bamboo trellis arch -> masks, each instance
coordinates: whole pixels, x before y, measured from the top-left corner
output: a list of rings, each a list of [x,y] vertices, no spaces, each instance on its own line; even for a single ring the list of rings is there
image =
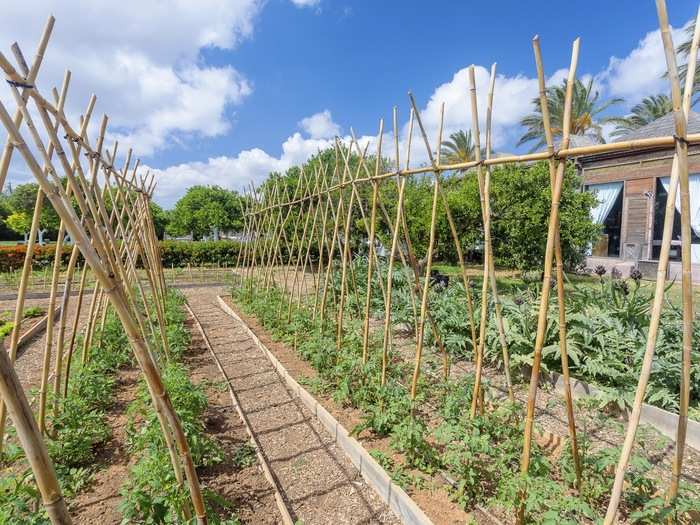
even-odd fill
[[[112,308],[119,318],[144,376],[156,411],[178,483],[189,488],[192,504],[184,513],[201,524],[208,522],[201,490],[184,431],[162,382],[157,354],[169,358],[164,309],[166,289],[159,248],[149,204],[155,185],[154,176],[138,174],[139,160],[132,164],[132,151],[128,150],[122,167],[116,166],[118,144],[109,151],[104,148],[108,117],[103,115],[95,142],[91,143],[87,132],[96,103],[96,96],[91,97],[77,129],[71,126],[64,112],[71,76],[67,70],[60,91],[53,89],[53,103],[41,95],[35,83],[54,25],[54,18],[50,17],[45,27],[32,66],[28,66],[18,45],[11,46],[17,68],[0,52],[0,64],[16,106],[14,117],[0,102],[0,119],[8,136],[0,161],[0,189],[4,184],[14,151],[19,153],[39,185],[17,299],[15,319],[9,352],[0,351],[0,451],[3,445],[6,414],[10,416],[33,473],[45,507],[53,524],[70,524],[71,519],[43,438],[49,431],[46,422],[47,411],[58,412],[68,384],[71,361],[75,353],[78,319],[87,290],[85,270],[81,276],[72,335],[69,342],[64,341],[68,306],[76,262],[81,254],[95,281],[80,358],[84,362],[90,359],[90,350],[97,323],[104,325],[107,309]],[[43,203],[46,197],[61,219],[57,240],[50,293],[48,322],[42,366],[38,413],[35,417],[14,368],[35,238]],[[70,234],[73,244],[66,274],[57,341],[53,341],[53,314],[57,300],[61,258],[65,233]],[[49,388],[53,390],[53,407],[47,406]],[[55,366],[50,385],[52,353]],[[78,211],[74,210],[72,198],[77,203]],[[159,344],[160,352],[155,352],[154,344]]]
[[[621,151],[637,151],[652,147],[675,147],[649,332],[641,371],[604,523],[614,523],[622,493],[625,473],[633,447],[652,364],[663,303],[677,192],[681,191],[683,333],[680,413],[668,500],[677,496],[682,469],[687,427],[693,311],[691,267],[688,168],[688,145],[700,143],[700,134],[686,133],[700,33],[697,23],[688,59],[687,82],[682,90],[664,0],[656,1],[672,96],[675,135],[571,148],[569,133],[580,41],[574,40],[567,80],[563,120],[563,133],[558,149],[555,145],[546,98],[544,69],[538,36],[532,41],[547,150],[524,155],[491,157],[491,128],[496,68],[492,66],[486,106],[485,159],[480,156],[481,139],[474,68],[468,69],[475,161],[443,164],[441,150],[444,116],[443,103],[436,140],[431,144],[413,96],[409,93],[410,115],[404,151],[400,148],[397,108],[393,110],[393,169],[382,171],[384,123],[380,120],[373,171],[366,164],[367,145],[361,146],[353,133],[347,144],[336,138],[335,163],[332,174],[315,167],[312,173],[302,171],[293,196],[275,180],[259,189],[251,187],[244,212],[246,241],[237,262],[241,282],[251,286],[258,278],[267,290],[276,283],[275,268],[283,270],[283,290],[289,303],[287,319],[294,301],[299,308],[301,293],[311,286],[313,318],[327,316],[329,284],[335,256],[340,264],[340,287],[335,309],[338,349],[342,341],[343,319],[354,310],[345,308],[345,298],[351,286],[357,289],[351,265],[350,240],[351,216],[359,211],[367,241],[367,287],[365,308],[356,317],[362,321],[363,361],[367,362],[370,290],[374,273],[379,278],[375,241],[378,216],[388,226],[389,250],[387,257],[388,273],[380,291],[384,299],[382,385],[385,381],[391,322],[392,269],[396,258],[413,271],[414,283],[411,299],[415,313],[415,361],[409,396],[415,401],[426,329],[431,329],[445,360],[445,375],[449,365],[427,301],[435,239],[436,219],[440,203],[444,210],[454,244],[464,284],[475,364],[475,383],[470,412],[473,418],[479,406],[484,351],[488,293],[492,296],[509,397],[513,396],[508,364],[508,346],[503,330],[491,244],[490,179],[492,166],[535,161],[548,161],[552,199],[548,225],[536,339],[525,418],[521,472],[528,473],[542,354],[549,307],[550,281],[554,273],[559,317],[559,339],[570,444],[574,460],[577,489],[582,481],[567,357],[564,278],[559,229],[559,207],[566,161],[580,155]],[[484,256],[479,335],[474,328],[474,307],[458,234],[441,182],[443,172],[472,169],[478,180],[484,229]],[[430,227],[424,269],[417,263],[405,219],[405,180],[420,173],[432,177],[433,185]],[[415,123],[429,162],[426,166],[410,167],[411,152]],[[389,216],[377,188],[394,182],[398,193],[395,216]],[[317,249],[318,261],[311,284],[297,276],[311,266],[310,250]],[[364,208],[359,189],[367,186],[370,194]],[[360,159],[353,170],[348,161],[351,151]],[[517,511],[518,522],[524,522],[524,503]]]

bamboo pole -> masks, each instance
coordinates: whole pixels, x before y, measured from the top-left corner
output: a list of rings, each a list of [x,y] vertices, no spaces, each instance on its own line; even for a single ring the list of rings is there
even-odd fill
[[[559,221],[557,221],[554,244],[557,284],[557,301],[559,313],[559,342],[563,384],[567,414],[567,419],[570,443],[576,476],[576,488],[580,490],[582,481],[581,463],[579,454],[571,388],[568,358],[564,284],[563,261],[561,247]],[[539,41],[539,37],[535,36],[532,41],[538,78],[539,98],[545,136],[548,152],[554,149],[546,90],[544,71]],[[550,183],[553,193],[556,177],[556,164],[554,159],[549,159],[548,163],[550,178]]]
[[[306,276],[307,266],[311,267],[312,281],[312,286],[316,288],[316,275],[311,266],[311,262],[310,258],[311,254],[311,249],[314,243],[314,237],[316,233],[316,227],[318,223],[319,213],[321,209],[321,199],[314,201],[313,210],[313,219],[312,226],[308,241],[306,244],[306,249],[301,272],[302,276]],[[306,279],[304,278],[301,285],[298,289],[296,305],[297,309],[301,309],[302,294],[307,295],[308,293],[308,284]],[[317,186],[321,184],[322,171],[316,166],[315,169],[317,180]]]
[[[560,198],[566,164],[566,160],[562,159],[558,162],[555,182],[552,191],[552,198],[544,262],[544,268],[536,336],[525,424],[525,429],[523,451],[521,459],[521,475],[527,475],[529,469],[532,435],[534,424],[534,416],[540,369],[547,320],[552,264],[554,253],[554,244],[558,222]],[[572,103],[573,94],[580,42],[578,38],[573,43],[571,62],[567,79],[563,119],[562,142],[563,147],[568,146],[571,123]],[[523,523],[524,517],[526,492],[521,493],[517,517],[519,523]]]
[[[88,274],[87,267],[84,267],[81,275],[75,313],[72,325],[72,330],[66,358],[66,367],[63,393],[63,397],[66,398],[68,394],[68,386],[70,374],[72,358],[76,337],[79,330],[79,324],[84,294],[87,275]]]
[[[356,196],[356,192],[352,190],[348,205],[346,217],[344,223],[342,246],[341,271],[341,279],[339,305],[337,312],[336,335],[336,349],[339,353],[341,347],[343,335],[343,323],[345,312],[345,302],[347,283],[347,273],[348,267],[351,263],[350,254],[350,232],[352,221],[353,204]],[[346,169],[349,171],[348,163],[346,161]]]
[[[58,334],[56,344],[56,355],[54,364],[53,383],[53,400],[52,410],[54,419],[58,416],[61,397],[61,389],[63,373],[64,355],[64,344],[67,316],[68,318],[68,310],[72,288],[73,277],[79,251],[77,244],[74,244],[66,271],[65,281],[59,321]]]
[[[442,137],[442,124],[444,120],[444,106],[441,110],[441,117],[438,140],[437,158],[434,158],[422,121],[412,94],[410,97],[412,108],[414,112],[431,164],[436,165],[440,164]],[[429,310],[429,304],[426,302],[426,308],[425,317],[430,322],[433,333],[441,353],[443,360],[443,377],[446,382],[449,377],[449,370],[450,366],[449,359],[446,349],[443,344],[436,324]],[[441,178],[439,171],[435,171],[434,176],[437,181],[437,191],[439,195],[443,194],[440,186]],[[414,274],[416,278],[416,288],[418,285],[417,264],[414,268]],[[404,226],[408,238],[408,228],[405,222],[405,216],[403,216]],[[410,240],[407,240],[407,245],[410,246]],[[415,260],[414,256],[411,260]]]
[[[421,300],[420,317],[416,347],[414,368],[411,386],[411,390],[412,414],[415,407],[415,402],[417,394],[417,389],[420,373],[424,336],[425,323],[428,305],[428,299],[430,284],[430,275],[432,267],[432,261],[435,243],[437,211],[440,183],[439,177],[436,172],[434,183],[431,212],[431,221],[429,231],[429,242],[427,250],[425,272]],[[412,93],[409,92],[409,96],[414,113],[425,139],[425,131],[422,125]],[[440,124],[438,136],[438,144],[442,144],[442,135],[444,116],[444,102],[441,106],[440,120]],[[432,153],[429,145],[426,139],[426,148],[428,153],[432,158]]]
[[[656,4],[670,82],[675,126],[677,136],[668,192],[654,298],[652,306],[645,350],[632,409],[628,419],[627,431],[615,472],[615,477],[604,523],[610,525],[615,521],[624,486],[625,471],[633,448],[647,386],[650,377],[664,296],[675,210],[675,203],[679,180],[685,179],[687,185],[687,143],[685,142],[688,112],[690,108],[690,96],[682,100],[675,56],[675,50],[670,32],[665,2],[661,0],[657,0]],[[692,313],[692,305],[686,301],[686,289],[689,279],[683,267],[683,341],[682,388],[685,388],[686,345],[692,336],[686,325],[686,313]],[[677,443],[673,464],[672,476],[680,475],[684,442]],[[685,437],[685,428],[687,415],[680,414],[678,431],[683,442]],[[670,501],[674,496],[677,489],[677,480],[672,479],[671,486],[667,495]],[[694,79],[695,61],[688,63],[688,76]],[[693,41],[696,49],[691,53],[697,56],[697,39],[694,34]],[[689,257],[685,257],[682,244],[682,261],[689,261]],[[682,209],[681,213],[682,229],[684,224]],[[684,189],[681,185],[681,201]]]
[[[91,301],[88,317],[88,324],[84,338],[81,359],[81,363],[83,366],[88,362],[89,352],[91,346],[95,328],[101,305],[102,305],[103,291],[99,284],[95,284]]]
[[[399,230],[401,226],[401,219],[403,212],[406,179],[402,178],[398,183],[398,198],[396,214],[396,218],[392,235],[391,247],[388,262],[384,319],[384,326],[382,350],[382,359],[381,382],[382,387],[386,384],[386,376],[388,364],[388,353],[392,334],[391,321],[392,292],[393,282],[393,266],[398,246]],[[394,105],[393,112],[393,129],[395,152],[396,169],[400,170],[400,157],[397,114],[397,109]],[[413,110],[411,110],[409,122],[409,138],[412,134],[413,124]]]
[[[31,264],[33,255],[34,241],[36,237],[42,210],[44,195],[40,188],[37,192],[30,231],[30,236],[28,240],[20,281],[14,314],[13,327],[11,334],[10,349],[9,353],[10,357],[10,363],[13,367],[16,360],[18,344],[23,322],[25,298],[28,283],[28,279],[31,271]],[[0,457],[4,447],[4,439],[6,420],[6,407],[4,402],[0,398]],[[48,312],[49,318],[53,312]]]
[[[11,419],[21,444],[32,469],[37,486],[41,494],[43,504],[53,525],[70,525],[72,522],[57,479],[56,473],[45,446],[19,379],[14,371],[13,366],[3,344],[0,350],[0,395],[6,404]]]
[[[505,334],[500,297],[498,291],[495,270],[495,257],[493,251],[493,245],[491,237],[491,218],[490,193],[491,167],[487,165],[486,170],[484,198],[488,208],[488,216],[484,222],[487,226],[485,234],[485,241],[488,251],[488,274],[494,305],[494,311],[504,367],[504,374],[509,400],[513,403],[514,397],[510,372],[510,366],[509,353]],[[487,102],[486,123],[486,161],[491,158],[492,146],[491,148],[492,126],[493,98],[495,89],[496,63],[492,64]]]
[[[370,231],[368,239],[368,261],[366,291],[366,297],[364,313],[362,363],[366,364],[368,359],[370,306],[371,306],[372,286],[373,281],[372,276],[374,258],[376,254],[375,246],[377,205],[379,189],[379,183],[373,180],[372,185],[372,200],[370,216]],[[381,118],[377,142],[377,146],[375,166],[375,174],[380,173],[384,122]],[[379,264],[376,269],[379,270]]]
[[[324,281],[327,275],[324,271],[324,263],[323,256],[328,250],[329,258],[332,256],[329,248],[327,251],[328,239],[328,216],[329,210],[333,209],[333,194],[328,192],[323,195],[325,198],[325,205],[321,233],[318,246],[319,255],[318,268],[318,279],[314,296],[314,305],[311,319],[315,320],[319,305],[320,295],[322,289],[321,285],[322,277]],[[336,177],[338,173],[337,150],[336,152],[336,164],[333,172],[331,176],[331,185],[332,179]],[[324,184],[327,188],[330,184],[324,179]]]
[[[330,247],[325,275],[323,291],[321,295],[320,312],[320,319],[322,326],[324,321],[326,308],[327,297],[331,274],[333,267],[333,256],[335,247],[338,240],[338,232],[340,224],[340,212],[343,206],[343,199],[342,188],[339,188],[338,193],[338,214],[332,207],[334,221],[333,232]],[[346,166],[343,171],[341,182],[344,182],[347,174],[348,174],[348,167]],[[336,163],[339,155],[339,146],[336,139]]]
[[[681,231],[682,253],[683,336],[682,365],[680,388],[679,420],[676,435],[676,446],[672,466],[671,482],[667,495],[667,503],[671,502],[677,497],[682,471],[687,431],[689,402],[694,310],[693,303],[691,253],[691,227],[688,171],[680,172]],[[672,97],[676,99],[674,106],[680,102],[684,122],[679,117],[679,112],[676,107],[673,114],[676,121],[676,134],[681,138],[689,115],[695,77],[695,70],[700,39],[700,7],[696,16],[694,33],[687,62],[688,68],[682,101],[678,100],[680,96],[680,84],[674,63],[670,63],[668,68],[671,73],[669,76],[672,84]],[[676,147],[677,154],[687,156],[687,145],[678,141]],[[679,151],[679,143],[682,147]]]
[[[31,68],[22,80],[25,85],[32,85],[35,81],[42,63],[47,46],[54,26],[55,20],[54,16],[49,16],[43,31],[35,56],[34,61]],[[7,138],[0,160],[0,190],[4,189],[4,184],[11,160],[14,148],[13,143]],[[19,108],[15,112],[13,119],[13,124],[19,128],[23,120],[23,116]],[[28,101],[30,90],[27,88],[23,88],[21,97],[24,101]]]
[[[489,244],[484,240],[484,254],[480,312],[479,339],[475,360],[475,380],[470,411],[470,417],[475,418],[481,385],[483,358],[485,350],[486,327],[488,308],[488,276],[490,251]],[[468,71],[469,75],[470,94],[472,121],[472,136],[474,140],[475,159],[481,161],[480,144],[480,136],[478,118],[477,100],[475,79],[473,66],[470,66]],[[482,219],[484,223],[484,237],[490,229],[486,223],[490,215],[485,189],[485,180],[482,167],[480,164],[477,168],[477,173],[482,214]]]

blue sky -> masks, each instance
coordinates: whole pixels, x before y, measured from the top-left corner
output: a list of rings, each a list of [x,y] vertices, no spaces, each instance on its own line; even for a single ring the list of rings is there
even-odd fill
[[[490,63],[498,62],[494,120],[494,145],[497,150],[513,151],[521,130],[517,123],[530,109],[536,86],[531,37],[540,34],[546,70],[550,82],[560,82],[568,67],[571,41],[580,35],[582,42],[578,76],[593,78],[603,97],[622,96],[628,101],[615,112],[623,113],[644,96],[668,89],[659,74],[665,69],[654,2],[634,0],[571,2],[494,0],[489,3],[456,1],[216,0],[157,2],[92,0],[44,1],[15,2],[0,22],[2,49],[17,39],[30,57],[48,13],[54,13],[58,21],[39,83],[45,88],[58,84],[66,67],[75,74],[67,111],[77,119],[91,91],[98,95],[98,109],[110,115],[110,139],[135,148],[146,169],[156,170],[159,182],[156,200],[168,207],[192,184],[218,184],[239,190],[250,181],[260,182],[270,170],[283,170],[332,142],[334,134],[346,137],[352,128],[367,141],[376,134],[380,117],[390,122],[392,106],[398,104],[404,140],[408,108],[407,90],[413,91],[431,136],[435,135],[439,105],[446,102],[446,132],[469,127],[471,120],[466,97],[466,68],[477,64],[477,89],[484,95]],[[697,2],[668,0],[671,25],[680,28],[696,15]],[[30,177],[19,163],[13,163],[9,179],[16,184]]]

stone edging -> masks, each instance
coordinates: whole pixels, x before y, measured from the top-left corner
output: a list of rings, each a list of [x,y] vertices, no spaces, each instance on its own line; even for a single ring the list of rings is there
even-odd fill
[[[640,421],[653,427],[662,434],[675,442],[679,417],[678,415],[644,402],[642,408]],[[582,398],[595,396],[601,392],[598,388],[572,376],[570,381],[573,398]],[[700,452],[700,423],[688,418],[686,444],[695,450]],[[545,373],[541,375],[543,381],[552,386],[560,393],[564,393],[562,375],[555,372]],[[624,415],[627,420],[628,411],[624,411]]]
[[[18,350],[22,348],[31,340],[37,335],[43,331],[46,327],[48,319],[48,313],[38,321],[28,330],[23,334],[20,337],[17,344],[17,348]],[[57,307],[54,312],[54,320],[59,313],[60,313],[61,307]]]
[[[265,353],[278,373],[285,381],[289,389],[301,399],[304,404],[320,421],[329,433],[334,436],[335,442],[345,453],[362,475],[365,480],[401,519],[406,525],[432,525],[432,522],[404,490],[392,482],[391,478],[386,472],[357,440],[350,436],[347,430],[303,387],[293,378],[270,350],[265,346],[248,326],[221,297],[217,296],[218,303],[222,310],[242,324],[261,350]]]

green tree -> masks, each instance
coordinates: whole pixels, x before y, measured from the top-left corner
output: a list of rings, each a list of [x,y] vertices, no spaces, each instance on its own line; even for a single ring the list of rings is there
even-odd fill
[[[687,73],[687,58],[689,54],[695,29],[695,21],[686,28],[686,40],[677,47],[676,51],[682,60],[677,61],[680,63],[678,68],[682,89],[685,84]],[[700,68],[696,67],[695,72],[695,77],[693,83],[693,88],[692,90],[694,96],[700,85]],[[698,99],[694,97],[693,106],[697,103]]]
[[[547,229],[551,204],[549,171],[546,161],[529,165],[510,165],[494,167],[491,178],[492,240],[497,265],[510,268],[529,269],[541,267],[544,256]],[[566,170],[560,208],[562,249],[566,266],[572,269],[583,261],[587,246],[598,238],[601,229],[591,221],[590,211],[595,203],[595,196],[580,190],[580,179],[570,162]],[[483,254],[483,226],[477,177],[472,171],[463,175],[444,178],[443,186],[458,232],[463,252],[468,259],[480,261]],[[429,176],[410,180],[406,187],[406,218],[417,257],[423,257],[427,246],[431,214],[432,180]],[[457,262],[457,256],[444,210],[440,202],[437,217],[435,259],[447,262]]]
[[[32,218],[31,216],[24,212],[13,212],[5,219],[5,223],[8,228],[19,235],[24,235],[25,241],[31,228]]]
[[[154,202],[150,200],[149,205],[157,237],[162,240],[166,230],[170,219],[170,213],[166,211],[160,206]]]
[[[610,135],[616,137],[625,135],[629,132],[644,126],[669,113],[673,110],[672,101],[666,94],[659,94],[646,97],[631,109],[631,114],[624,117],[614,118],[609,121],[616,124],[616,128]]]
[[[441,145],[441,154],[443,162],[452,164],[457,163],[467,162],[475,160],[475,146],[473,142],[471,130],[466,131],[460,130],[449,135],[449,140],[443,141]]]
[[[581,80],[576,79],[573,89],[572,113],[570,133],[576,135],[587,135],[592,136],[599,142],[604,142],[602,135],[602,125],[614,119],[610,117],[601,117],[600,114],[610,107],[624,101],[620,98],[613,98],[601,103],[599,92],[593,90],[593,78],[584,84]],[[531,151],[535,151],[541,148],[546,144],[539,97],[535,97],[532,102],[535,108],[535,112],[523,118],[519,124],[527,128],[517,144],[518,146],[535,141]],[[567,80],[559,86],[551,86],[546,89],[546,94],[552,131],[555,138],[562,136],[564,107]]]
[[[37,183],[29,183],[16,186],[7,198],[7,204],[10,210],[14,214],[25,214],[29,219],[30,226],[31,224],[31,218],[33,215],[37,192],[39,187]],[[39,226],[48,233],[52,235],[56,233],[59,227],[60,219],[48,200],[45,198],[43,203]]]
[[[240,230],[242,226],[240,196],[235,192],[216,186],[205,186],[197,185],[189,188],[186,193],[176,204],[170,215],[170,221],[167,226],[169,233],[177,235],[182,235],[192,233],[196,240],[208,235],[216,228],[221,231],[228,230]]]

